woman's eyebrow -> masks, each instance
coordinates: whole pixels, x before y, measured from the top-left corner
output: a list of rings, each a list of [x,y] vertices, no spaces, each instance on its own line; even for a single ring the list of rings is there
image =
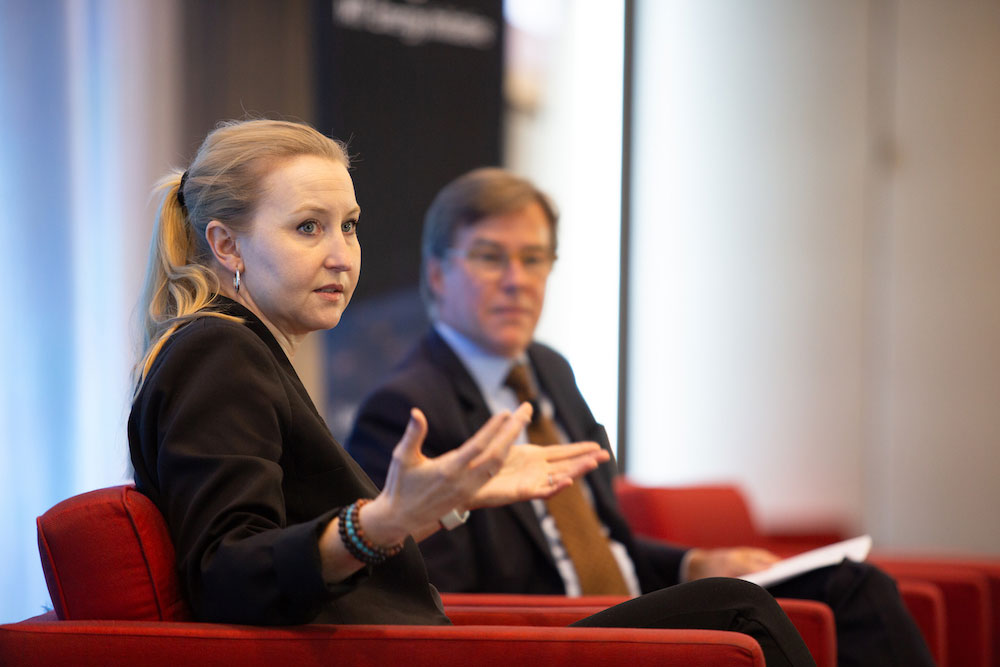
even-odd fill
[[[291,215],[296,215],[304,213],[316,213],[327,214],[331,211],[328,207],[317,204],[306,204],[294,209],[291,213]],[[360,205],[355,205],[344,213],[345,216],[360,216],[361,210]]]

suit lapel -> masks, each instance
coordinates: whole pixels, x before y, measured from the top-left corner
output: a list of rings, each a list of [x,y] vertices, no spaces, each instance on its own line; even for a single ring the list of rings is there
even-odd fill
[[[460,404],[464,418],[464,438],[468,439],[491,417],[491,413],[476,383],[464,365],[447,343],[432,329],[425,342],[428,356],[433,364],[444,371]],[[554,563],[547,540],[541,529],[535,512],[530,502],[517,502],[494,510],[508,512],[514,516],[540,550],[550,562]]]
[[[470,437],[491,415],[490,411],[483,398],[476,383],[462,362],[437,332],[432,329],[426,340],[426,349],[429,359],[434,366],[440,369],[450,384],[461,406],[465,421],[466,438]]]

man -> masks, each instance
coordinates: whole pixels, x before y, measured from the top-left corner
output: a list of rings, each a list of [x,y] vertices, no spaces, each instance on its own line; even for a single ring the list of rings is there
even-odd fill
[[[405,429],[410,408],[422,408],[430,428],[422,450],[429,456],[437,456],[464,442],[491,413],[515,408],[524,399],[535,405],[535,417],[524,439],[539,443],[595,440],[607,449],[609,441],[578,390],[569,363],[555,351],[532,340],[543,305],[547,279],[556,256],[556,214],[549,200],[530,183],[500,169],[478,169],[454,180],[439,193],[424,218],[422,289],[434,323],[432,330],[381,388],[361,405],[347,448],[377,484],[383,484],[394,446]],[[608,462],[553,499],[473,512],[465,525],[435,535],[421,543],[433,583],[443,591],[557,594],[637,594],[708,576],[736,576],[768,566],[776,557],[757,549],[683,549],[635,537],[617,507],[612,486],[614,463]],[[933,664],[889,577],[869,565],[846,563],[799,577],[772,590],[776,595],[819,599],[831,605],[837,619],[841,664]]]

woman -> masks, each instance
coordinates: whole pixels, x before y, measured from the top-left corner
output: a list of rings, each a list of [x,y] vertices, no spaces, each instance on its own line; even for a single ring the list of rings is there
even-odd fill
[[[360,214],[343,147],[303,124],[258,120],[224,124],[209,134],[186,173],[165,178],[142,305],[145,316],[144,354],[137,367],[137,390],[129,422],[130,448],[137,486],[159,506],[170,528],[187,597],[198,619],[261,624],[326,623],[448,623],[416,547],[416,541],[460,519],[459,510],[550,496],[608,457],[595,443],[542,447],[510,444],[530,419],[530,405],[491,418],[473,438],[446,456],[428,460],[419,450],[428,425],[416,409],[397,448],[384,489],[378,490],[332,437],[289,363],[305,334],[337,325],[358,281],[361,256],[357,233]],[[811,663],[802,642],[770,597],[746,584],[710,582],[686,589],[688,595],[726,599],[776,665]],[[587,620],[591,624],[620,625],[638,609],[647,618],[656,602],[642,598]]]

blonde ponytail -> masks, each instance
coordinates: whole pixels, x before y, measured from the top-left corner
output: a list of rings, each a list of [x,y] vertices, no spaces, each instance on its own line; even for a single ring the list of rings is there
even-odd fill
[[[161,201],[154,225],[146,278],[140,303],[143,317],[142,330],[142,357],[133,372],[136,391],[140,388],[158,354],[169,337],[183,324],[198,317],[206,315],[237,321],[242,321],[234,317],[206,310],[213,301],[219,289],[218,277],[204,262],[203,252],[187,219],[187,211],[177,198],[182,174],[174,173],[161,180],[153,192],[161,192]]]

